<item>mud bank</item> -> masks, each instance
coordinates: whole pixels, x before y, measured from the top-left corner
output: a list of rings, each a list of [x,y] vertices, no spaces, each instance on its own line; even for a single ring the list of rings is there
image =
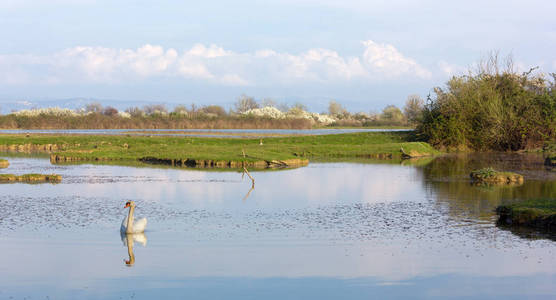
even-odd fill
[[[0,159],[0,168],[7,168],[9,165],[9,161],[2,159]]]
[[[0,144],[0,151],[7,152],[52,152],[62,150],[66,148],[66,145],[48,144],[18,144],[4,145]]]
[[[32,183],[36,183],[49,182],[56,183],[61,182],[63,176],[55,174],[25,174],[21,175],[7,174],[0,174],[0,183],[21,182]]]
[[[306,166],[308,165],[309,161],[308,159],[297,159],[275,160],[242,161],[212,160],[205,160],[182,158],[184,159],[173,159],[161,158],[149,156],[137,159],[137,161],[149,164],[166,165],[174,167],[193,168],[239,168],[246,167],[258,169],[275,168],[292,168]],[[81,157],[72,157],[53,154],[50,157],[51,163],[79,162],[90,161],[118,161],[116,159],[97,157],[93,158]]]

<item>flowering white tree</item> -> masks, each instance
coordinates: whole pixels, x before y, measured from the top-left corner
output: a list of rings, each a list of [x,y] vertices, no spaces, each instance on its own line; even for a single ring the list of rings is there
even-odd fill
[[[17,116],[21,116],[34,117],[41,115],[64,116],[78,116],[83,115],[73,110],[65,108],[53,107],[55,108],[47,108],[27,109],[21,110],[14,112],[10,113]]]

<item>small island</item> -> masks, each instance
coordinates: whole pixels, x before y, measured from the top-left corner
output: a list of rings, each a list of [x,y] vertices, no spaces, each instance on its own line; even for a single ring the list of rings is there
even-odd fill
[[[56,183],[61,182],[63,176],[56,174],[25,174],[21,175],[7,174],[0,174],[0,183],[22,182],[31,183],[40,183],[47,182]]]
[[[503,172],[497,171],[489,167],[490,168],[485,168],[477,170],[471,171],[470,176],[471,180],[475,183],[496,184],[522,184],[524,180],[523,176],[519,174],[511,172]]]
[[[0,159],[0,168],[7,168],[9,165],[9,161],[4,159]]]
[[[508,205],[502,205],[497,207],[496,211],[499,216],[499,221],[497,222],[501,225],[523,226],[546,230],[550,232],[556,232],[556,199],[535,199],[533,200],[528,200]]]

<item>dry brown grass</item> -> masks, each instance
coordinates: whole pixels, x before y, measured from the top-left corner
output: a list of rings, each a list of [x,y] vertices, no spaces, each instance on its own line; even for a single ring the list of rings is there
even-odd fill
[[[67,116],[63,117],[48,115],[41,115],[34,117],[26,116],[6,115],[0,116],[0,128],[5,129],[310,129],[312,125],[310,120],[304,119],[278,119],[260,118],[237,116],[187,118],[189,117],[167,115],[149,116],[138,116],[127,118],[116,116],[112,116],[96,113],[82,116]]]

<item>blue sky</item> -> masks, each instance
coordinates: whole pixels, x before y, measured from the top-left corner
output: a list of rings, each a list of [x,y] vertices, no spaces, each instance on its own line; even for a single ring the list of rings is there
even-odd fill
[[[498,50],[504,55],[511,53],[518,68],[527,69],[531,66],[540,66],[544,72],[556,72],[556,20],[553,16],[556,6],[553,1],[469,1],[457,3],[453,1],[317,1],[310,0],[254,1],[204,1],[2,0],[0,7],[0,103],[21,100],[36,101],[80,97],[126,101],[210,104],[229,106],[243,93],[260,98],[270,97],[279,102],[303,102],[312,110],[323,111],[330,99],[336,99],[354,111],[380,111],[387,103],[402,106],[409,94],[419,94],[424,97],[436,86],[442,85],[451,75],[460,74],[491,51]]]

